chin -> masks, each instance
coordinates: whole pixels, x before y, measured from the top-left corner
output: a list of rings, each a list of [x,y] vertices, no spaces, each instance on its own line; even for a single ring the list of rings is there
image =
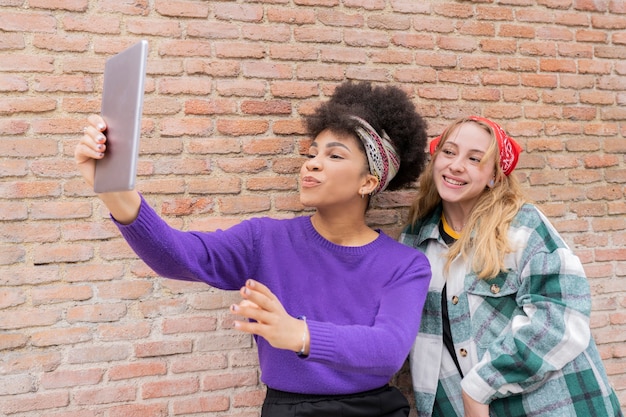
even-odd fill
[[[303,206],[308,208],[312,208],[316,207],[316,204],[314,204],[314,200],[313,202],[310,198],[303,197],[301,194],[300,197],[300,202]]]

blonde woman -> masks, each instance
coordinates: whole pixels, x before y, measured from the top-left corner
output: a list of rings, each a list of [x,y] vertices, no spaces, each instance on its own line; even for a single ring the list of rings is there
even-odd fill
[[[473,417],[526,417],[621,416],[620,405],[609,383],[589,327],[591,300],[589,287],[582,265],[544,215],[523,197],[517,179],[511,174],[517,163],[522,148],[497,124],[483,117],[471,116],[456,121],[430,143],[431,159],[420,179],[420,192],[410,211],[410,222],[399,239],[404,243],[422,250],[430,261],[433,273],[418,335],[411,353],[411,370],[418,416]]]

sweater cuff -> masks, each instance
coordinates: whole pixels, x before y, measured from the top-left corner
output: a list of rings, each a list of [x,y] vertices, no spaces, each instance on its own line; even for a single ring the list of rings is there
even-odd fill
[[[330,361],[335,358],[336,344],[336,337],[329,326],[321,322],[307,320],[310,338],[310,345],[308,358],[325,361]]]
[[[144,231],[149,231],[151,227],[156,221],[160,221],[160,219],[156,213],[140,194],[141,202],[137,217],[130,224],[124,224],[120,223],[110,214],[111,218],[122,234],[123,238],[135,236],[140,237],[146,236]]]
[[[489,404],[496,393],[493,387],[480,377],[475,366],[463,379],[461,382],[462,389],[473,399],[483,404]]]

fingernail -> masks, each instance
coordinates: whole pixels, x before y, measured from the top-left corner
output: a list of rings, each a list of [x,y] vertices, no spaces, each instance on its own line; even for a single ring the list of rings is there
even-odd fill
[[[248,288],[244,288],[244,294],[248,295],[250,294],[250,290]]]
[[[255,286],[255,282],[253,280],[249,280],[248,279],[247,284],[249,287],[253,287]]]
[[[101,142],[105,140],[105,137],[103,135],[99,135],[97,139],[100,143]]]
[[[103,131],[105,127],[104,125],[100,123],[100,124],[97,125],[98,130],[102,131],[102,129]]]
[[[97,145],[97,149],[100,150],[104,149],[103,148],[103,146],[104,145],[101,144]]]
[[[232,304],[234,305],[231,305],[231,310],[236,312],[237,310],[238,312],[239,308],[236,304]]]

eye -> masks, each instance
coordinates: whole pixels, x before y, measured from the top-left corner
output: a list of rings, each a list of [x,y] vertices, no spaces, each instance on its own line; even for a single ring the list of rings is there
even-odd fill
[[[443,150],[442,148],[442,153],[446,155],[454,155],[454,153],[452,149],[448,148],[444,148]]]
[[[471,161],[478,164],[481,162],[481,158],[480,157],[472,156],[474,157],[470,157],[470,161]]]
[[[341,155],[333,153],[333,154],[330,155],[330,158],[333,159],[344,159]]]

